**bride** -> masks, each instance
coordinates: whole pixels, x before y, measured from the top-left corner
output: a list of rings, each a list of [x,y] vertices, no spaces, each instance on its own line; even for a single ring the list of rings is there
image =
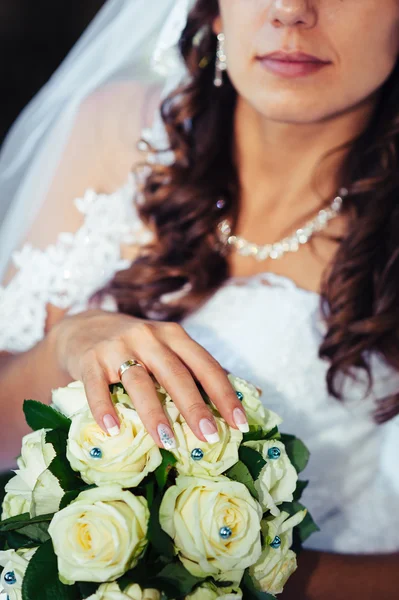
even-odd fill
[[[399,583],[399,473],[397,468],[399,393],[399,238],[397,132],[399,109],[399,6],[396,0],[370,0],[196,0],[186,21],[187,0],[163,3],[159,13],[148,15],[148,2],[135,2],[147,20],[167,20],[155,52],[164,69],[162,77],[138,76],[133,83],[121,69],[122,77],[86,89],[53,128],[53,136],[43,142],[46,153],[37,151],[35,178],[29,171],[3,225],[2,260],[13,252],[0,291],[1,449],[3,466],[9,465],[25,432],[21,410],[24,397],[49,400],[51,389],[82,379],[95,420],[111,435],[118,435],[118,421],[108,395],[108,384],[122,380],[146,426],[160,446],[171,447],[175,441],[151,382],[149,371],[168,389],[199,439],[215,440],[217,428],[193,381],[197,377],[230,425],[246,431],[246,417],[223,369],[246,378],[262,388],[264,403],[284,417],[284,427],[305,440],[312,454],[305,476],[310,480],[304,499],[321,530],[310,539],[284,597],[344,600],[394,597]],[[182,72],[174,78],[170,50],[178,29]],[[142,22],[125,20],[127,44]],[[140,58],[142,67],[151,48],[142,43]],[[110,4],[134,10],[133,3],[110,0]],[[20,163],[29,144],[20,138]],[[14,151],[12,138],[2,160]],[[119,35],[114,51],[125,42]]]

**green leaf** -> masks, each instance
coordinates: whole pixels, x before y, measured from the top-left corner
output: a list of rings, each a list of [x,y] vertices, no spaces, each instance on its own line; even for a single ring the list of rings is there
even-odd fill
[[[259,475],[263,468],[267,463],[259,452],[252,448],[242,445],[239,449],[239,458],[245,465],[248,469],[254,481],[258,479]]]
[[[82,598],[84,599],[89,597],[90,596],[95,594],[100,584],[96,583],[83,582],[79,582],[77,585],[79,589]]]
[[[11,517],[7,519],[0,521],[0,533],[2,530],[2,525],[7,524],[17,523],[29,521],[30,519],[30,514],[31,513],[27,512],[16,516]]]
[[[255,488],[254,481],[249,470],[243,462],[239,461],[232,467],[226,471],[225,475],[229,478],[233,480],[241,483],[245,485],[253,497],[258,500],[259,498],[258,494]]]
[[[17,531],[31,524],[49,522],[53,519],[53,514],[42,515],[30,518],[29,513],[24,513],[24,514],[0,522],[0,533],[11,531]]]
[[[24,535],[22,535],[18,532],[13,531],[6,534],[2,534],[7,543],[9,548],[16,550],[23,548],[31,548],[37,546],[37,542],[30,539]]]
[[[57,456],[59,456],[66,459],[68,432],[61,430],[51,430],[46,432],[46,442],[52,444]]]
[[[150,516],[148,530],[148,538],[150,542],[159,554],[168,557],[173,557],[175,554],[174,548],[172,540],[163,530],[160,525],[159,518],[159,512],[161,501],[161,496],[157,495],[154,499],[150,512]]]
[[[78,489],[84,487],[84,482],[72,468],[66,456],[67,448],[67,434],[65,431],[53,430],[46,433],[46,442],[52,444],[56,454],[56,456],[50,464],[48,468],[53,475],[57,478],[62,488],[65,492]]]
[[[162,462],[159,466],[155,471],[155,476],[159,487],[162,492],[166,484],[168,476],[170,471],[176,463],[177,461],[176,457],[170,452],[164,449],[160,449],[162,457]]]
[[[151,480],[146,483],[144,492],[147,503],[150,510],[151,508],[153,503],[155,490],[155,485],[153,480]]]
[[[175,562],[167,565],[157,574],[156,580],[162,581],[163,584],[168,583],[173,585],[178,591],[178,596],[185,596],[191,592],[198,584],[202,583],[206,579],[193,576],[180,562]],[[160,588],[164,590],[164,585]]]
[[[309,481],[306,481],[298,480],[296,489],[293,495],[294,502],[295,501],[299,501],[301,497],[304,490],[305,490],[309,483]]]
[[[11,478],[15,476],[15,473],[10,471],[5,473],[0,473],[0,506],[2,506],[4,498],[6,494],[5,487],[8,482]]]
[[[247,441],[258,441],[264,439],[264,435],[265,435],[264,431],[261,427],[255,426],[250,426],[250,430],[248,433],[244,433],[243,436],[243,443]]]
[[[251,425],[248,433],[243,433],[243,442],[250,441],[256,441],[274,439],[280,439],[281,435],[279,431],[277,426],[267,432],[260,426],[255,426]]]
[[[305,468],[309,460],[310,454],[308,449],[303,442],[294,436],[290,436],[283,434],[281,440],[285,446],[287,454],[291,462],[298,473],[302,472]]]
[[[314,521],[312,517],[308,511],[303,521],[293,529],[297,532],[300,543],[304,542],[309,538],[311,534],[315,532],[320,531],[320,529]],[[283,503],[279,506],[279,510],[287,512],[291,516],[302,510],[306,508],[305,506],[298,502],[294,502],[290,503]]]
[[[130,570],[117,580],[120,589],[123,591],[132,583],[136,583],[144,589],[147,588],[155,588],[163,592],[162,598],[166,597],[171,599],[175,599],[179,597],[179,589],[174,583],[167,578],[160,578],[159,574],[166,565],[159,557],[155,562],[146,562],[144,558],[134,569]]]
[[[18,533],[37,543],[44,543],[50,539],[49,533],[48,535],[49,522],[43,522],[41,523],[36,523],[27,525],[18,530]]]
[[[24,403],[23,408],[26,420],[28,424],[33,430],[48,429],[60,429],[68,432],[72,421],[63,415],[49,406],[46,405],[34,400],[25,400]]]
[[[57,478],[59,482],[61,487],[65,492],[74,490],[78,487],[83,483],[79,476],[73,470],[70,466],[68,462],[63,460],[61,457],[56,456],[50,464],[48,468],[51,473]]]
[[[275,596],[271,594],[257,590],[251,577],[247,569],[242,580],[241,587],[243,591],[243,598],[246,600],[275,600]]]
[[[38,548],[28,565],[23,582],[22,591],[22,596],[23,600],[59,600],[76,600],[76,588],[62,584],[59,579],[58,573],[57,558],[55,554],[51,540],[50,540]]]
[[[59,510],[61,510],[67,507],[72,501],[76,499],[81,492],[81,490],[72,490],[65,493],[61,500]]]
[[[280,439],[281,435],[279,432],[278,427],[279,426],[276,426],[268,432],[267,433],[263,438],[265,440],[276,439]]]

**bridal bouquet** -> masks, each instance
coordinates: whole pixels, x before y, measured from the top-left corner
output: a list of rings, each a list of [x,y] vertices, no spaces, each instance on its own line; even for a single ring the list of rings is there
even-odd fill
[[[310,534],[318,529],[299,499],[307,482],[298,480],[298,475],[306,466],[309,454],[303,443],[293,436],[280,433],[281,417],[262,406],[258,389],[238,377],[228,376],[247,413],[251,431],[245,434],[228,426],[201,388],[202,395],[213,409],[221,440],[212,445],[196,438],[166,391],[154,381],[177,440],[177,448],[170,451],[159,449],[144,427],[122,384],[110,386],[110,392],[121,422],[121,433],[112,438],[101,430],[92,417],[82,383],[76,382],[53,392],[53,408],[32,400],[24,402],[25,419],[34,432],[24,437],[16,474],[6,485],[0,525],[0,545],[1,587],[11,600],[161,600],[269,599],[282,592],[284,585],[297,566],[296,553]]]

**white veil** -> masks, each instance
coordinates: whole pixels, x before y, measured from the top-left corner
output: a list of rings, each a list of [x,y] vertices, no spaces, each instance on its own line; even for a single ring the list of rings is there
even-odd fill
[[[1,149],[0,160],[0,282],[11,255],[25,235],[38,212],[44,199],[70,133],[77,110],[83,99],[97,88],[112,81],[127,79],[165,82],[162,97],[176,86],[187,70],[179,58],[176,45],[194,0],[108,0],[55,73],[23,111],[12,127]]]

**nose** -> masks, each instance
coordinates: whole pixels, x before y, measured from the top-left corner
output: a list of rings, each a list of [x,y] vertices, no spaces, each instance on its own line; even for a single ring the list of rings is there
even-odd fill
[[[272,3],[269,16],[270,21],[276,28],[283,27],[302,26],[305,28],[310,28],[314,26],[317,18],[317,16],[314,4],[314,0],[272,0]]]

